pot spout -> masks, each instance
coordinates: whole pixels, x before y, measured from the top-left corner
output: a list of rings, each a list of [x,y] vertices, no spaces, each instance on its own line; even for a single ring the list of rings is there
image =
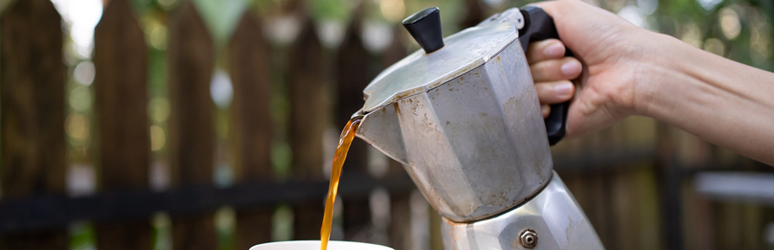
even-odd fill
[[[362,139],[386,155],[402,164],[406,165],[408,161],[403,139],[400,125],[397,113],[394,105],[387,105],[380,109],[364,114],[361,110],[354,114],[353,117],[361,116],[362,120],[359,128],[356,133],[356,136]]]

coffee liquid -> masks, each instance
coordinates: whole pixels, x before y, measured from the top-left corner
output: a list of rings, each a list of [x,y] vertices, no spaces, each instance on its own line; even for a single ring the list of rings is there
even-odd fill
[[[321,231],[321,250],[326,250],[330,236],[331,231],[333,211],[342,168],[351,144],[354,138],[361,121],[360,116],[352,119],[347,123],[340,136],[333,160],[329,186],[326,202],[324,216]]]

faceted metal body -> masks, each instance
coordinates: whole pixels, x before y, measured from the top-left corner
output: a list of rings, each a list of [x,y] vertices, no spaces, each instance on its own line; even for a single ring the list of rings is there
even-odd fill
[[[357,135],[378,149],[402,163],[422,192],[436,210],[446,218],[459,222],[479,220],[505,211],[521,203],[545,185],[551,176],[552,162],[544,124],[537,97],[524,53],[517,39],[513,36],[500,51],[495,51],[481,64],[426,90],[414,92],[365,115]],[[451,43],[435,53],[443,52],[455,44]],[[514,25],[509,25],[511,33],[518,34]],[[501,20],[492,20],[497,24],[503,26]],[[373,92],[372,96],[386,94]],[[371,84],[366,90],[373,89]]]
[[[534,250],[590,249],[605,249],[590,223],[575,200],[559,177],[554,173],[553,178],[547,186],[536,196],[524,204],[508,212],[495,217],[471,223],[457,223],[446,220],[442,225],[442,232],[445,249],[461,250],[498,249],[530,249],[528,244],[519,237],[527,230],[534,231]]]
[[[353,116],[364,116],[356,135],[403,165],[417,186],[429,202],[445,219],[444,234],[447,249],[522,249],[526,246],[535,249],[602,249],[601,243],[579,207],[556,174],[552,174],[553,164],[540,105],[524,52],[518,38],[518,29],[526,24],[520,10],[514,8],[490,18],[478,25],[446,38],[444,47],[429,54],[418,51],[385,70],[364,89],[366,102],[362,110]],[[536,238],[537,245],[530,245]]]

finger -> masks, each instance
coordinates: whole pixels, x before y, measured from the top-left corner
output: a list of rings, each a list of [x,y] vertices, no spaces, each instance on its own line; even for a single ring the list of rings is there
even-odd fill
[[[537,82],[544,82],[575,79],[581,74],[582,66],[578,60],[572,57],[566,57],[560,60],[552,60],[540,62],[530,66],[531,73],[534,81]]]
[[[564,102],[569,100],[574,96],[575,86],[568,80],[561,80],[561,81],[538,83],[535,86],[538,96],[541,104],[555,104]]]
[[[546,39],[546,40],[530,43],[528,47],[526,55],[527,59],[530,64],[534,64],[540,62],[553,59],[560,59],[564,56],[566,48],[562,42],[557,39]]]
[[[546,104],[542,104],[541,107],[541,111],[544,119],[547,118],[550,113],[551,107],[550,109],[550,105]]]

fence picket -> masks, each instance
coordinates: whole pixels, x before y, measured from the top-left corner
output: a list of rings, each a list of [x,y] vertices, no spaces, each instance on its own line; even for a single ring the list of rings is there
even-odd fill
[[[355,15],[345,33],[344,39],[339,48],[335,71],[337,82],[337,92],[335,122],[335,126],[342,129],[353,113],[357,112],[363,105],[363,89],[375,76],[371,71],[371,57],[363,44],[360,33],[362,20],[360,14]],[[370,240],[368,227],[370,223],[370,215],[369,202],[367,198],[352,198],[344,200],[344,230],[346,239],[366,241]],[[355,140],[352,144],[342,171],[342,175],[355,174],[367,174],[368,144],[361,140]]]
[[[331,110],[328,97],[330,93],[325,81],[325,60],[322,46],[316,32],[314,22],[307,18],[297,40],[290,49],[289,64],[287,75],[291,107],[289,129],[290,144],[293,152],[292,169],[294,178],[311,181],[320,181],[325,179],[322,170],[325,157],[323,147],[323,135],[330,121],[329,115]],[[298,219],[294,221],[294,239],[318,239],[320,234],[319,225],[321,224],[324,210],[323,197],[321,199],[302,203],[294,205],[294,212]]]
[[[465,0],[463,6],[465,11],[464,18],[460,22],[460,27],[463,29],[470,27],[472,27],[476,25],[482,21],[487,17],[483,8],[482,7],[483,3],[479,0]]]
[[[99,159],[101,187],[103,191],[113,191],[129,189],[143,189],[148,187],[148,165],[150,157],[149,125],[147,109],[147,50],[144,40],[144,36],[131,7],[126,0],[113,0],[108,5],[95,31],[95,55],[94,59],[96,71],[95,80],[93,86],[95,90],[95,111],[98,130]],[[149,249],[151,245],[151,228],[148,220],[132,220],[134,221],[104,223],[97,226],[97,245],[99,249]]]
[[[269,44],[264,38],[259,19],[251,11],[246,11],[241,18],[231,39],[228,50],[229,69],[234,87],[234,96],[231,107],[232,128],[230,132],[236,181],[241,182],[265,181],[272,178],[271,155],[272,129],[270,99],[271,93]],[[251,245],[271,241],[271,224],[272,208],[257,207],[246,209],[240,209],[236,211],[236,249],[248,249]]]
[[[0,35],[2,39],[0,50],[0,93],[1,118],[2,182],[3,198],[21,198],[26,196],[50,193],[64,193],[65,189],[66,149],[64,129],[65,102],[64,97],[66,69],[63,63],[61,17],[49,0],[27,0],[14,2],[0,17]],[[23,232],[7,234],[0,241],[0,249],[64,249],[68,248],[65,228],[61,227],[33,232]]]
[[[213,42],[192,1],[183,1],[172,16],[170,26],[169,49],[170,77],[169,86],[171,105],[169,154],[172,182],[176,186],[211,185],[214,160],[214,114],[213,105],[210,95],[210,83],[215,59]],[[216,235],[212,212],[194,215],[172,215],[173,249],[185,250],[204,249],[216,249]]]

